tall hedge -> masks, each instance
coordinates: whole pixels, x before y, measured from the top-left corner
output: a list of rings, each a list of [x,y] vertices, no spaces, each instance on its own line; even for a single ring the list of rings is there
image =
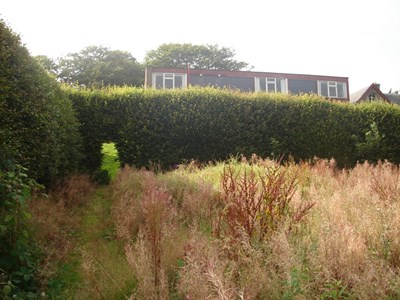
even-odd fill
[[[400,107],[381,103],[354,105],[346,103],[331,102],[314,95],[251,94],[210,88],[164,91],[133,88],[112,88],[104,90],[88,90],[70,89],[69,93],[78,112],[86,145],[87,160],[93,168],[99,165],[101,142],[112,141],[116,142],[121,161],[136,166],[147,166],[151,163],[160,163],[164,168],[186,160],[195,159],[202,161],[225,159],[231,155],[243,154],[248,156],[254,153],[263,156],[279,155],[283,154],[292,155],[296,160],[313,158],[315,156],[322,158],[335,158],[339,166],[352,166],[358,161],[366,159],[370,160],[387,159],[395,163],[400,163]]]
[[[70,100],[61,89],[55,79],[51,77],[37,63],[31,56],[28,51],[21,43],[20,38],[0,19],[0,139],[0,159],[13,159],[28,169],[28,175],[42,183],[49,184],[57,178],[62,177],[78,167],[80,154],[80,137],[78,129],[78,122]]]

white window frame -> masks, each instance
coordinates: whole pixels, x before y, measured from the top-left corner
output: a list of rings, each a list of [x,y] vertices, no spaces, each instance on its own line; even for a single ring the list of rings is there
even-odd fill
[[[346,99],[347,97],[347,86],[345,82],[329,81],[325,81],[321,80],[323,81],[318,81],[318,95],[325,97],[331,98],[342,99]],[[327,95],[322,95],[322,90],[321,85],[324,83],[326,83],[327,87]],[[343,97],[339,97],[338,89],[338,85],[339,83],[342,85],[343,89]],[[334,88],[335,90],[335,95],[331,94],[330,92],[330,88]]]
[[[288,80],[287,78],[283,78],[279,80],[281,80],[281,90],[280,92],[284,94],[288,94]]]
[[[337,82],[333,81],[328,81],[327,84],[328,93],[328,97],[336,98],[338,97]],[[330,90],[332,87],[333,89],[334,87],[335,95],[331,95]]]
[[[153,73],[152,76],[152,86],[153,88],[157,88],[156,85],[156,77],[162,75],[162,89],[166,89],[166,80],[171,80],[172,78],[172,89],[176,89],[177,88],[175,85],[176,79],[175,81],[176,76],[181,76],[182,78],[182,87],[178,87],[181,88],[186,88],[187,86],[187,74],[183,73]]]
[[[268,90],[268,85],[271,84],[275,85],[274,86],[274,90],[273,93],[276,93],[277,91],[277,78],[267,77],[266,80],[266,92],[269,93],[270,93],[269,88]]]
[[[254,77],[254,82],[255,92],[259,92],[262,91],[260,85],[260,81],[264,80],[266,90],[263,92],[269,92],[268,89],[268,84],[274,84],[274,91],[275,93],[279,92],[280,93],[287,94],[288,92],[288,82],[287,78],[283,78],[263,77]],[[278,79],[280,82],[280,89],[279,91],[277,85]]]
[[[175,74],[173,73],[163,73],[163,89],[166,89],[166,81],[168,80],[172,80],[172,89],[175,89]]]

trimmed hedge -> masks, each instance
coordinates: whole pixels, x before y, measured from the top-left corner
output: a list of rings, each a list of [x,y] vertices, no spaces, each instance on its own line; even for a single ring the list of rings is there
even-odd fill
[[[77,169],[80,158],[80,139],[76,114],[68,97],[61,89],[55,79],[50,77],[46,72],[30,55],[27,49],[21,45],[20,38],[9,29],[4,22],[0,20],[0,147],[0,161],[14,159],[17,164],[21,164],[28,169],[28,175],[41,183],[48,184],[72,171]]]
[[[186,160],[195,159],[202,161],[225,159],[232,155],[242,154],[248,156],[254,153],[263,157],[283,154],[292,155],[295,160],[310,159],[316,156],[322,158],[335,158],[339,166],[350,167],[360,160],[368,159],[374,161],[381,159],[387,159],[395,163],[400,163],[400,107],[381,103],[372,103],[356,105],[328,101],[315,95],[307,95],[251,94],[219,89],[205,88],[192,88],[184,90],[162,91],[150,89],[146,90],[135,88],[112,88],[100,90],[70,89],[68,90],[82,124],[81,132],[85,140],[86,163],[92,169],[99,168],[101,158],[100,151],[102,142],[114,141],[118,149],[121,162],[141,167],[157,162],[163,167],[168,167]]]

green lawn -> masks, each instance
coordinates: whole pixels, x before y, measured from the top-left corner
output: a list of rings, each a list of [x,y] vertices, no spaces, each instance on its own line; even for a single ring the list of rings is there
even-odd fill
[[[102,151],[103,157],[101,169],[106,170],[109,172],[112,181],[115,178],[116,174],[120,167],[120,163],[118,157],[118,152],[116,148],[114,143],[104,143],[102,146]]]

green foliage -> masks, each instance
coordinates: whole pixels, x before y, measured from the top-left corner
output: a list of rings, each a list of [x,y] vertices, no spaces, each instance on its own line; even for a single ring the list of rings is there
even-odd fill
[[[321,299],[326,300],[336,300],[355,299],[355,298],[346,286],[339,280],[335,280],[335,281],[327,283],[325,287],[325,290],[321,296]]]
[[[58,67],[59,67],[58,78],[64,82],[88,86],[105,86],[116,85],[120,86],[127,85],[139,86],[143,84],[144,80],[144,73],[141,66],[131,54],[127,52],[118,50],[111,50],[102,46],[89,46],[77,53],[71,53],[60,60]]]
[[[102,146],[102,155],[103,153],[102,164],[101,169],[107,171],[110,177],[110,181],[114,179],[120,167],[120,163],[118,157],[118,153],[114,143],[104,143]]]
[[[78,167],[80,151],[80,139],[77,120],[70,101],[54,79],[50,77],[47,73],[29,54],[28,50],[22,46],[19,37],[8,28],[3,21],[0,21],[0,85],[1,89],[0,98],[0,153],[5,156],[0,158],[15,157],[17,162],[27,168],[28,175],[42,183],[50,183],[57,178],[65,175]]]
[[[87,166],[94,170],[100,167],[102,141],[115,141],[122,166],[126,163],[139,167],[159,164],[165,169],[185,161],[196,160],[201,162],[225,160],[232,155],[242,155],[249,157],[254,153],[262,157],[272,156],[276,157],[291,156],[295,161],[312,159],[316,156],[322,158],[335,158],[339,167],[351,167],[358,161],[366,158],[373,161],[387,159],[394,163],[400,163],[400,136],[400,108],[392,105],[374,103],[358,105],[328,101],[315,95],[248,94],[228,90],[208,88],[192,88],[184,90],[146,90],[135,88],[112,88],[97,90],[73,89],[69,88],[68,92],[78,113],[79,119],[82,124],[81,133],[84,139]],[[374,121],[379,129],[379,147],[363,148],[359,141],[364,141],[366,133]]]
[[[102,159],[102,155],[101,150],[103,142],[113,140],[112,136],[115,134],[116,128],[115,121],[119,119],[112,107],[112,103],[108,103],[104,97],[105,93],[101,90],[81,90],[65,86],[76,111],[78,119],[81,125],[79,129],[80,135],[83,139],[82,148],[83,155],[81,168],[91,172],[93,172],[100,168]]]
[[[375,162],[379,157],[379,153],[382,149],[383,142],[385,135],[379,132],[378,127],[375,121],[370,125],[370,129],[365,134],[365,141],[356,143],[356,147],[358,152],[363,160],[367,160]]]
[[[93,181],[99,184],[100,185],[107,185],[110,183],[111,179],[111,177],[108,171],[103,169],[99,169],[95,171],[92,176]]]
[[[37,293],[37,287],[35,283],[35,274],[37,270],[37,260],[30,237],[27,221],[31,217],[27,208],[27,202],[31,196],[31,190],[41,187],[26,174],[27,170],[21,166],[10,161],[0,162],[0,197],[2,200],[0,203],[0,264],[1,276],[0,287],[2,290],[2,294],[6,299],[12,295],[16,295],[17,299],[23,299],[30,296],[34,297]]]
[[[234,60],[235,53],[232,49],[225,47],[219,48],[219,45],[203,45],[181,44],[175,44],[171,43],[169,44],[163,44],[154,50],[148,51],[145,58],[145,64],[148,66],[167,67],[174,68],[186,68],[189,64],[191,68],[200,69],[229,70],[240,70],[248,68],[248,63]]]
[[[59,67],[58,68],[58,64],[52,59],[44,55],[38,55],[33,58],[48,72],[48,73],[54,76],[57,76]]]
[[[297,269],[293,269],[290,273],[290,278],[289,280],[285,282],[285,289],[283,295],[283,299],[286,300],[296,299],[296,295],[297,297],[303,293],[302,288],[302,284],[300,283],[306,279],[305,273],[304,275],[301,270]]]

